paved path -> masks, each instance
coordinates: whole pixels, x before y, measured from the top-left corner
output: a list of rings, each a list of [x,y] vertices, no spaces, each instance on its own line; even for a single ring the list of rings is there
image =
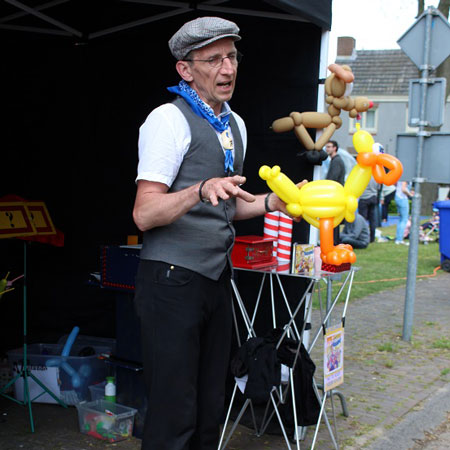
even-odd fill
[[[342,417],[339,401],[335,402],[337,414],[336,424],[340,448],[346,450],[364,449],[375,450],[448,450],[450,446],[450,274],[440,272],[437,277],[417,280],[412,343],[401,341],[404,301],[404,287],[387,291],[351,302],[348,309],[345,330],[345,382],[340,388],[346,399],[350,417]],[[33,436],[29,431],[26,410],[9,401],[0,399],[0,449],[5,450],[15,449],[38,450],[76,450],[112,448],[134,450],[140,449],[140,441],[136,439],[110,444],[79,434],[76,408],[65,410],[59,406],[34,404],[33,408],[36,422],[36,432]],[[231,450],[284,450],[286,446],[281,436],[265,435],[258,439],[250,429],[239,426],[227,447]],[[333,448],[326,428],[323,424],[320,428],[316,449],[324,450]],[[318,342],[313,351],[313,358],[320,367],[321,347]],[[310,428],[301,447],[305,449],[309,448],[314,430]],[[312,322],[319,323],[316,310]]]

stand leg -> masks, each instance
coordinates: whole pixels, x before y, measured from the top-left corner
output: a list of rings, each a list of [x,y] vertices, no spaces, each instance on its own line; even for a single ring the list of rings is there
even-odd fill
[[[323,415],[325,423],[329,432],[330,437],[336,450],[340,449],[332,431],[331,426],[327,414],[325,410],[325,403],[328,395],[323,395],[321,399],[318,389],[317,384],[313,379],[313,387],[317,398],[321,404],[321,408],[316,426],[313,440],[312,445],[310,450],[313,450],[317,436],[320,425],[322,415]]]
[[[34,423],[32,411],[32,400],[30,397],[30,388],[28,378],[30,377],[34,381],[46,392],[50,395],[62,406],[67,408],[67,405],[63,402],[33,374],[29,372],[27,365],[27,287],[27,242],[24,240],[24,273],[23,277],[24,281],[23,290],[23,343],[24,341],[23,350],[23,363],[22,368],[19,373],[0,390],[0,395],[13,401],[23,406],[27,405],[29,413],[31,431],[34,432]],[[17,381],[21,376],[24,382],[23,385],[23,389],[24,401],[19,401],[4,393],[7,389]]]
[[[32,373],[31,372],[28,376],[31,378],[46,392],[56,401],[62,406],[67,409],[67,405],[59,398],[49,389]]]
[[[27,404],[28,406],[29,415],[30,419],[30,423],[31,431],[34,432],[34,422],[33,418],[32,409],[28,379],[26,372],[24,370],[23,374],[24,384],[24,404]]]
[[[290,369],[291,389],[292,404],[294,419],[294,436],[296,443],[297,450],[300,450],[300,446],[299,442],[300,438],[298,434],[298,430],[299,428],[298,423],[297,410],[295,394],[295,391],[293,379],[293,371],[294,370]]]
[[[330,394],[331,405],[332,407],[333,421],[334,433],[336,441],[338,441],[337,428],[336,422],[336,418],[334,402],[333,395],[333,391],[331,391]]]
[[[232,427],[225,442],[224,441],[223,447],[220,447],[221,443],[219,443],[219,445],[218,449],[221,450],[225,449],[230,439],[238,425],[250,402],[250,401],[251,400],[247,399],[244,404],[238,416],[234,422]],[[224,427],[223,433],[225,433],[225,429]]]
[[[19,373],[12,379],[1,389],[0,390],[0,395],[13,401],[21,405],[24,403],[12,397],[5,393],[11,385],[12,386],[22,375],[22,371]]]
[[[311,446],[311,450],[313,450],[314,449],[320,423],[322,415],[324,410],[326,398],[326,396],[323,396],[322,400],[321,407],[319,415],[314,434],[313,439]]]
[[[276,414],[286,443],[289,450],[292,450],[290,444],[289,440],[284,427],[281,417],[279,413],[277,405],[273,396],[273,393],[270,394],[270,395],[274,408]]]

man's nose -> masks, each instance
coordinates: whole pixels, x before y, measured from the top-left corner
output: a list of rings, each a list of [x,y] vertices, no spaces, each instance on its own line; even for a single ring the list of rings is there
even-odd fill
[[[235,67],[232,63],[229,57],[225,57],[224,59],[223,57],[221,68],[222,73],[230,73],[234,72],[235,68]]]

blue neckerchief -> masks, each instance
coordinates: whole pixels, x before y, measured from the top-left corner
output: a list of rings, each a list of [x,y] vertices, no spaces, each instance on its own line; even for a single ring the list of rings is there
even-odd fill
[[[215,130],[221,133],[225,131],[229,128],[229,123],[230,113],[220,118],[217,117],[211,107],[204,102],[198,95],[195,90],[190,87],[184,80],[181,80],[177,86],[167,87],[168,91],[177,94],[183,98],[197,115],[207,120]],[[231,150],[227,149],[225,151],[225,173],[234,172],[233,163],[233,155]]]

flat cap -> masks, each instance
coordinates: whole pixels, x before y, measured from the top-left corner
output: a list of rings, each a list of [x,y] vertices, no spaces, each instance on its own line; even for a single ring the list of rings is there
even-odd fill
[[[236,41],[240,40],[239,29],[235,23],[219,17],[201,17],[186,23],[172,36],[168,43],[172,54],[178,60],[182,60],[189,52],[203,47],[220,39],[229,37]]]

